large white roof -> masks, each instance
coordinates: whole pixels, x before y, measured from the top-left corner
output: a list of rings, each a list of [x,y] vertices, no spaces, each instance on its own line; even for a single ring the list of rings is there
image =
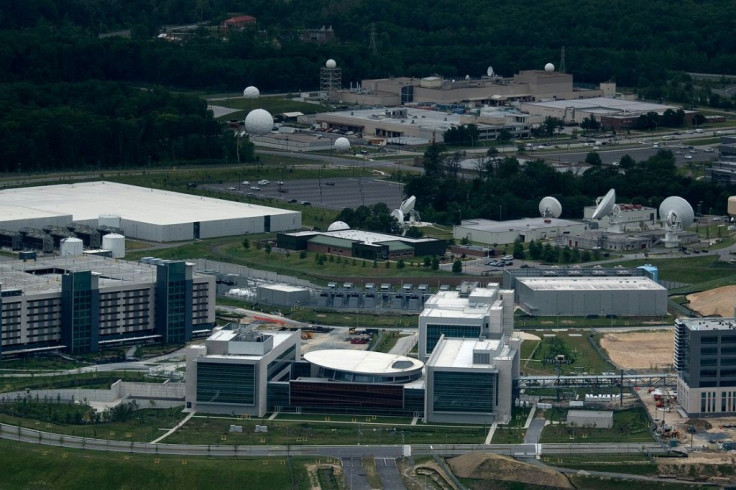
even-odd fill
[[[55,185],[7,189],[0,191],[0,210],[13,209],[13,219],[37,218],[44,213],[54,217],[60,214],[71,214],[76,221],[97,219],[101,214],[114,214],[128,220],[149,223],[157,225],[170,225],[196,222],[294,213],[294,211],[191,195],[110,182],[90,182],[84,183]],[[0,221],[9,215],[3,212]]]
[[[664,290],[664,287],[648,278],[634,276],[612,277],[561,277],[557,278],[553,277],[517,277],[516,280],[521,283],[534,290],[540,291],[545,290],[561,291],[570,290],[576,291],[595,290],[606,290],[610,291],[623,290]]]
[[[358,374],[379,375],[395,374],[415,372],[422,369],[423,363],[419,360],[403,356],[370,351],[366,351],[342,349],[329,349],[308,352],[304,354],[304,359],[311,363],[327,369]]]

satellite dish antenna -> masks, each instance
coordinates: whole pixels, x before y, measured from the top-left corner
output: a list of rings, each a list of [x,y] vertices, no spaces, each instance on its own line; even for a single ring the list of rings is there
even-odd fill
[[[405,215],[410,213],[413,211],[416,201],[416,196],[412,196],[402,202],[399,209]]]
[[[555,198],[550,196],[546,196],[540,201],[539,206],[539,210],[541,217],[546,218],[558,218],[561,214],[562,210],[562,206],[560,202]]]
[[[597,206],[592,216],[593,219],[599,220],[611,214],[616,204],[615,201],[616,198],[615,193],[615,189],[610,189],[606,195],[602,198],[597,199],[596,202]]]
[[[487,71],[487,75],[488,77],[492,77],[494,76],[494,72],[492,66],[488,66]]]
[[[680,243],[679,233],[691,225],[694,220],[694,212],[692,206],[683,198],[676,196],[670,196],[663,201],[660,205],[659,210],[660,217],[664,219],[664,227],[666,231],[663,242],[666,248],[670,248],[679,247]]]
[[[404,224],[404,213],[399,209],[395,209],[391,211],[390,216],[396,218],[396,219],[403,228]]]

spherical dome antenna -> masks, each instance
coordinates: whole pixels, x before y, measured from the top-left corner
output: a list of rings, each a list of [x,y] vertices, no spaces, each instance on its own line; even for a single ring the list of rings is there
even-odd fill
[[[540,215],[544,218],[558,218],[561,214],[562,210],[562,206],[560,202],[555,198],[551,196],[546,196],[540,201],[539,205],[539,209]]]
[[[344,137],[340,137],[335,140],[334,145],[334,149],[339,152],[345,152],[349,150],[351,145],[348,139]]]
[[[247,99],[255,99],[259,97],[260,93],[259,89],[254,86],[249,86],[244,89],[243,93],[243,97]]]
[[[270,133],[273,129],[274,122],[273,118],[269,112],[263,109],[255,109],[248,114],[245,119],[245,129],[250,134],[261,135]]]
[[[679,221],[684,229],[690,226],[694,221],[694,212],[692,206],[684,199],[678,196],[670,196],[661,203],[659,209],[660,218],[666,221],[668,226],[674,226]]]
[[[555,68],[554,64],[550,63],[548,63],[544,66],[544,70],[547,72],[554,72]]]
[[[325,64],[326,67],[329,68],[336,68],[337,64],[335,60],[333,59],[328,59]]]
[[[327,231],[338,231],[349,230],[350,226],[346,223],[342,221],[336,221],[332,223],[329,226]]]

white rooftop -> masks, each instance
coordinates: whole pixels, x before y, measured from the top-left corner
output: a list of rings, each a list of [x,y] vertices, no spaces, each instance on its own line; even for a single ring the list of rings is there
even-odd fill
[[[610,291],[625,290],[646,290],[650,291],[655,290],[664,290],[667,289],[650,279],[645,277],[627,276],[623,277],[609,276],[596,276],[592,277],[517,277],[516,280],[533,290],[542,291],[556,291],[573,290],[577,291],[596,290],[606,290]]]
[[[413,372],[421,369],[425,365],[419,360],[403,356],[370,351],[343,349],[327,349],[312,351],[304,354],[304,359],[311,363],[321,367],[338,371],[360,374],[381,375]]]
[[[345,239],[359,241],[366,243],[379,243],[398,240],[411,243],[416,243],[430,241],[434,240],[430,238],[417,238],[417,239],[373,232],[353,229],[349,229],[343,230],[325,232],[321,233],[326,236],[330,236]]]
[[[113,214],[128,220],[161,225],[169,225],[202,221],[219,220],[294,213],[294,211],[191,195],[181,193],[103,181],[95,182],[6,189],[0,191],[0,220],[5,220],[6,216],[5,209],[13,210],[14,219],[38,218],[43,212],[51,216],[70,213],[75,221],[98,219],[101,214]]]
[[[472,292],[470,297],[461,297],[459,291],[440,291],[428,298],[424,305],[424,308],[420,316],[424,317],[441,318],[474,319],[482,319],[487,316],[493,307],[494,299],[498,300],[497,294],[498,288],[475,288]]]
[[[428,362],[431,366],[436,367],[468,368],[473,367],[488,367],[488,364],[473,364],[473,357],[474,350],[478,350],[489,351],[492,358],[496,357],[504,347],[500,339],[490,340],[444,338],[444,340],[439,342],[435,348]]]
[[[308,289],[300,287],[297,287],[285,284],[265,284],[258,287],[270,290],[274,290],[284,292],[293,292],[308,291]]]
[[[680,319],[679,321],[688,327],[690,330],[695,331],[722,330],[734,330],[736,333],[736,318],[702,318],[698,319]]]
[[[554,218],[547,218],[537,217],[535,218],[525,218],[514,220],[502,221],[498,221],[483,219],[473,219],[463,220],[459,226],[474,230],[490,232],[523,231],[530,229],[536,229],[553,228],[573,226],[585,226],[580,222],[569,220]]]

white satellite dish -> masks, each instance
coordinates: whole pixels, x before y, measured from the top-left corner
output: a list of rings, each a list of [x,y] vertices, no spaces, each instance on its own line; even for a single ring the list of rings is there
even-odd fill
[[[399,224],[403,226],[404,222],[404,213],[399,209],[395,209],[391,211],[390,216],[396,218],[399,223]]]
[[[558,218],[561,214],[562,210],[562,206],[560,202],[555,198],[551,196],[546,196],[540,201],[539,205],[539,209],[540,215],[544,218]]]
[[[487,75],[488,77],[492,77],[494,76],[494,72],[492,66],[488,66],[487,71]]]
[[[402,202],[399,209],[404,215],[411,213],[411,212],[414,208],[416,201],[416,196],[412,196]]]
[[[604,217],[609,216],[613,211],[616,204],[615,201],[616,200],[615,189],[610,189],[606,195],[601,199],[597,201],[597,206],[591,218],[600,220]]]
[[[692,206],[683,198],[676,196],[670,196],[663,201],[660,205],[659,210],[660,217],[663,218],[668,226],[675,226],[680,225],[682,229],[689,227],[694,221],[694,212]]]

